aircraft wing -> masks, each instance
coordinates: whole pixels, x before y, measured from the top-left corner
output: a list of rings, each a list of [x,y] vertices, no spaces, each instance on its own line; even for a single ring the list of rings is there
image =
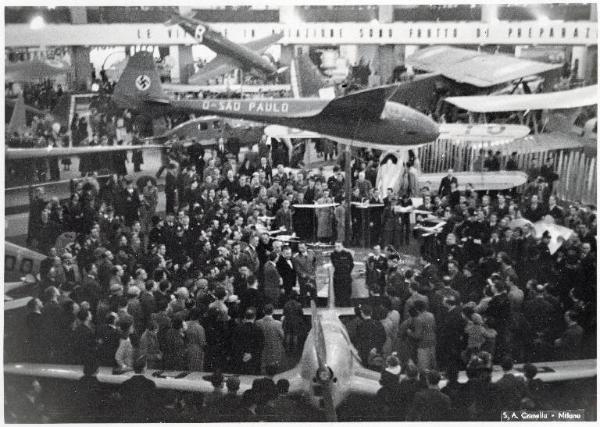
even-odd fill
[[[537,378],[545,382],[557,382],[569,380],[574,380],[590,378],[597,376],[597,359],[584,359],[582,360],[574,360],[543,362],[538,362],[534,363],[538,370]],[[366,394],[375,394],[381,386],[379,385],[380,373],[360,366],[355,368],[353,380],[352,381],[352,392]],[[496,382],[503,376],[504,372],[500,366],[494,365],[492,369],[492,381]],[[517,364],[514,369],[517,375],[524,376],[523,364]],[[459,372],[459,382],[463,383],[467,382],[468,378],[465,371]],[[440,388],[445,385],[447,379],[441,379]]]
[[[282,38],[284,34],[283,32],[279,32],[260,39],[256,40],[243,44],[243,46],[251,50],[260,55],[262,55],[270,46],[278,41]]]
[[[499,171],[495,172],[455,172],[454,175],[458,181],[458,188],[464,190],[467,184],[472,184],[475,191],[498,190],[507,190],[521,185],[525,183],[527,179],[527,173],[520,171]],[[419,187],[427,186],[431,188],[438,188],[442,179],[447,173],[427,173],[421,174],[418,178]]]
[[[33,60],[14,63],[6,63],[5,68],[5,81],[28,81],[42,79],[46,79],[55,76],[67,73],[70,69],[69,65],[61,61],[47,61]]]
[[[536,377],[545,383],[550,382],[556,382],[592,378],[597,376],[597,359],[583,359],[581,360],[574,360],[543,362],[538,362],[534,363],[538,370]],[[496,383],[504,374],[502,368],[495,364],[492,369],[492,381]],[[519,364],[514,366],[517,376],[524,376],[523,364]],[[467,382],[468,378],[465,371],[460,371],[458,381],[462,383]],[[443,379],[440,383],[440,387],[444,387],[447,379]]]
[[[484,141],[511,141],[526,137],[530,132],[530,128],[523,125],[499,124],[476,125],[452,123],[443,123],[439,125],[439,139],[449,139],[460,140],[464,142],[472,141],[480,143]]]
[[[196,73],[189,78],[189,84],[196,85],[208,84],[208,81],[226,74],[236,69],[244,68],[243,64],[232,58],[224,55],[217,55],[214,59],[206,64]]]
[[[33,299],[31,296],[19,298],[14,299],[6,295],[4,297],[4,311],[8,311],[18,309],[26,306],[29,302],[29,301]]]
[[[288,84],[258,85],[246,85],[234,84],[228,85],[222,84],[218,85],[198,84],[183,84],[163,83],[162,86],[166,91],[175,93],[194,92],[206,91],[214,93],[224,93],[233,92],[235,93],[243,91],[245,93],[253,93],[277,91],[289,91],[292,86]]]
[[[145,376],[155,382],[157,388],[184,391],[208,393],[213,391],[213,387],[210,381],[205,378],[213,373],[206,372],[168,371],[146,370]],[[32,363],[10,363],[4,365],[4,374],[50,378],[56,378],[75,381],[80,379],[83,375],[83,367],[79,365],[40,364]],[[122,374],[114,374],[111,367],[100,367],[97,376],[98,380],[103,383],[117,385],[122,383],[134,375],[132,371]],[[275,380],[286,378],[290,383],[290,390],[292,390],[291,384],[294,384],[294,390],[298,389],[297,379],[298,373],[296,368],[276,376]],[[240,392],[250,389],[254,380],[263,377],[248,375],[237,375],[240,380]],[[225,379],[230,375],[225,374]]]
[[[354,394],[371,395],[376,395],[381,388],[379,381],[358,376],[354,375],[351,379],[350,386],[350,393]]]
[[[469,111],[482,113],[491,112],[502,112],[534,110],[569,109],[598,104],[598,86],[588,86],[570,90],[547,93],[515,95],[479,96],[471,96],[449,97],[444,100],[462,109]]]
[[[143,149],[162,149],[163,145],[141,145],[137,146],[94,146],[72,147],[54,147],[50,146],[45,148],[7,148],[5,152],[5,160],[17,160],[50,157],[66,157],[87,154],[112,152],[121,151],[129,151]]]
[[[41,110],[31,106],[24,104],[24,108],[27,112],[43,117],[48,114],[49,114],[49,112]],[[7,104],[14,108],[15,107],[16,107],[19,101],[18,99],[5,98],[5,104]]]
[[[528,60],[500,54],[490,54],[467,49],[445,46],[432,46],[418,51],[406,59],[406,63],[419,70],[441,74],[445,77],[460,83],[464,83],[481,88],[486,88],[498,85],[522,78],[542,73],[562,67],[562,64],[551,64]]]

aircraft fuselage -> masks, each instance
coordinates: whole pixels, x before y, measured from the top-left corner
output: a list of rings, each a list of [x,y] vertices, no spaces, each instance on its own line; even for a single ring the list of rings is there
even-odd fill
[[[219,55],[225,55],[239,62],[244,70],[248,71],[254,69],[256,69],[268,75],[276,73],[277,69],[273,63],[264,57],[241,45],[235,43],[213,30],[207,25],[198,21],[193,22],[188,21],[179,23],[188,33],[193,35],[201,43]]]
[[[249,49],[235,43],[216,32],[212,30],[208,30],[204,38],[203,44],[218,54],[225,55],[235,59],[242,64],[245,71],[256,69],[261,71],[267,75],[275,74],[278,70],[271,61]]]
[[[386,145],[416,145],[434,141],[438,135],[437,125],[428,117],[410,108],[398,103],[387,101],[383,112],[378,120],[361,120],[351,115],[325,115],[320,113],[329,101],[317,99],[281,99],[230,99],[184,100],[171,102],[168,107],[189,113],[206,114],[243,119],[270,124],[276,124],[316,132],[326,137],[339,138],[350,141],[361,141]]]
[[[326,349],[327,360],[326,364],[331,371],[333,378],[331,391],[335,408],[342,403],[350,394],[352,378],[356,367],[359,363],[358,355],[354,349],[345,328],[334,311],[323,313],[321,321]],[[322,389],[317,377],[317,372],[319,368],[313,334],[316,332],[312,328],[305,342],[301,359],[299,364],[301,376],[305,385],[305,391],[315,407],[322,409]]]

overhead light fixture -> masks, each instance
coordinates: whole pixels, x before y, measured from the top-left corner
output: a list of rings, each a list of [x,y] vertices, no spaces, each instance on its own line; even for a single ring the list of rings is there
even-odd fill
[[[31,20],[30,24],[30,28],[33,30],[37,30],[42,28],[45,27],[46,24],[42,16],[36,16]]]

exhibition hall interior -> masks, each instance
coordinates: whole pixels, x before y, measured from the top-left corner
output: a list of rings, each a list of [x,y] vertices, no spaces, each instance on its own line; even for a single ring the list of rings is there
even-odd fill
[[[119,423],[435,421],[597,421],[596,302],[598,36],[597,3],[421,4],[204,4],[196,6],[4,6],[4,148],[4,421],[8,423]]]

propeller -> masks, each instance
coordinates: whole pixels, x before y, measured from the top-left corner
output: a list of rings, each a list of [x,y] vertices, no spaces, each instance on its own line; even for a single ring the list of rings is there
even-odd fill
[[[318,365],[316,376],[317,382],[321,385],[322,391],[322,397],[324,405],[324,409],[327,421],[332,422],[337,421],[337,416],[333,399],[332,390],[333,373],[326,363],[327,359],[327,355],[324,335],[322,325],[318,316],[315,302],[311,300],[314,345],[315,347]]]

